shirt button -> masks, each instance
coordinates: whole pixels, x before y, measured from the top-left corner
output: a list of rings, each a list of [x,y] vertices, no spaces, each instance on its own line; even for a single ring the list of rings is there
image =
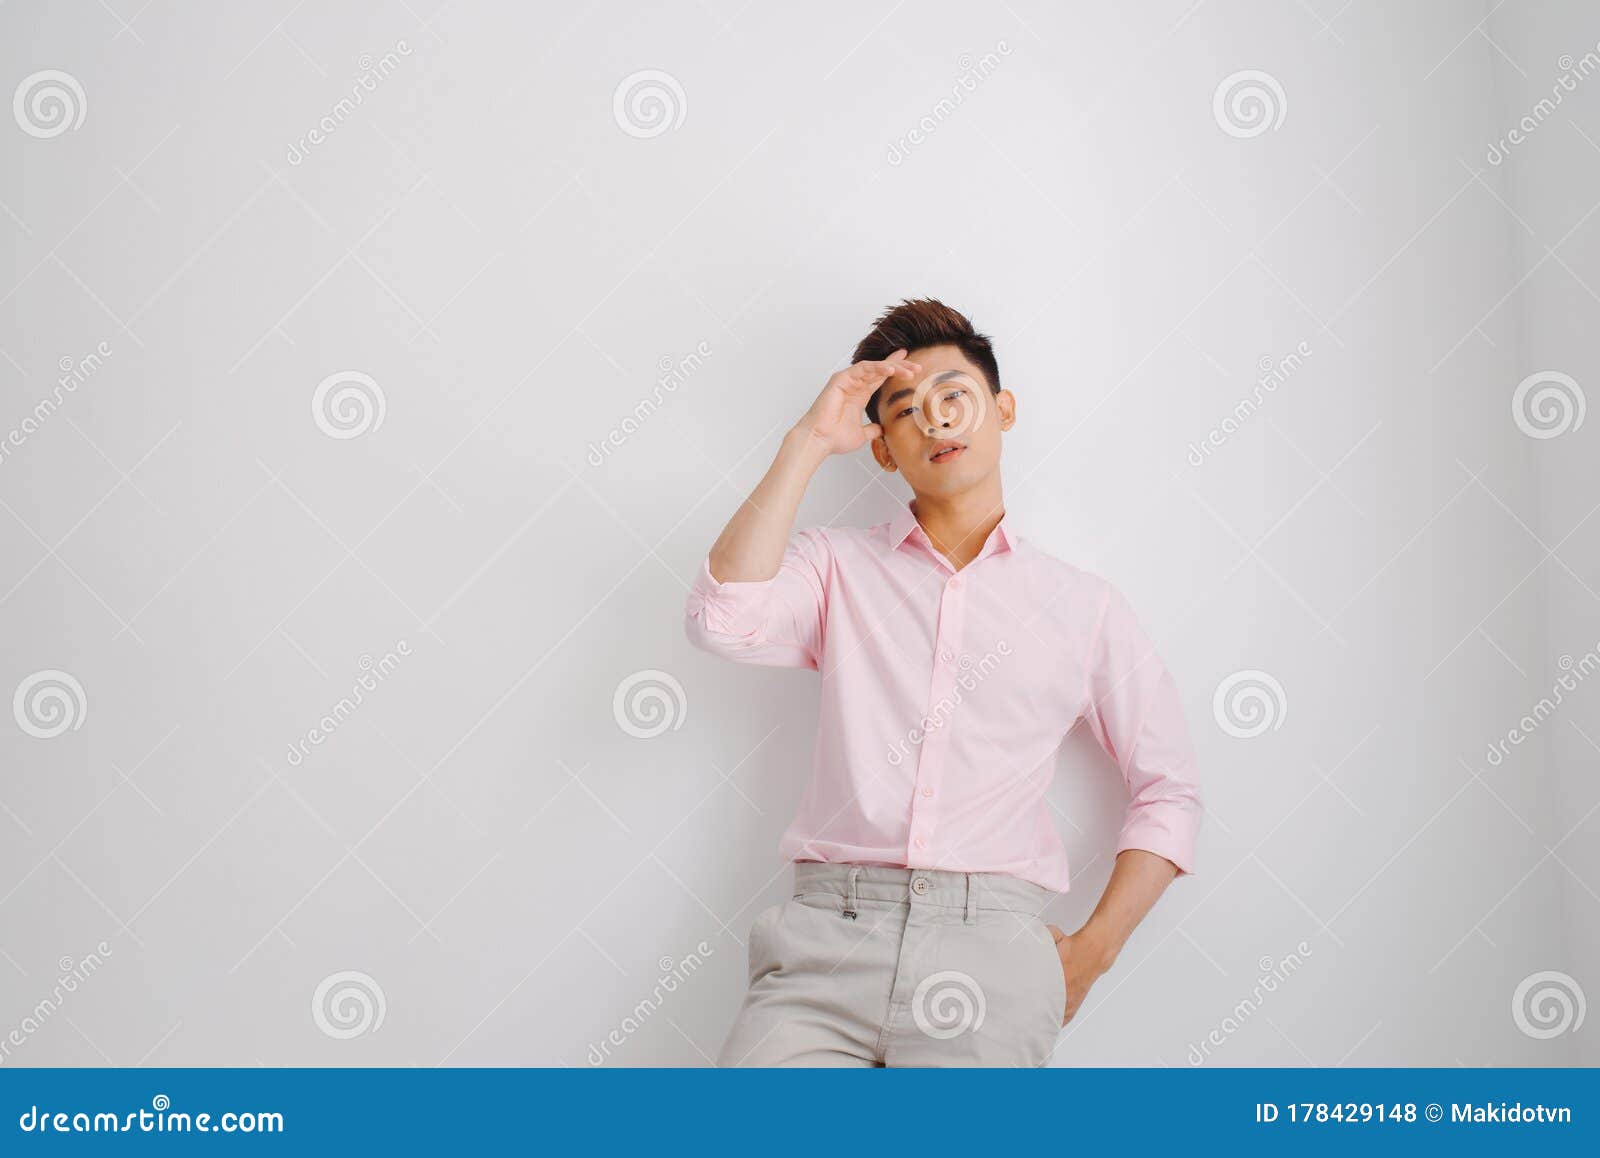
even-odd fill
[[[952,589],[959,589],[962,585],[962,578],[958,575],[950,579],[948,586]]]
[[[948,663],[954,660],[954,654],[952,650],[947,648],[940,652],[941,659]]]
[[[927,846],[924,838],[919,836],[914,839],[914,846],[919,849],[923,849]]]
[[[921,790],[923,797],[932,797],[934,794],[934,789],[931,787],[925,787]]]
[[[912,888],[913,892],[919,895],[924,895],[929,891],[930,883],[927,878],[918,876],[912,880]]]

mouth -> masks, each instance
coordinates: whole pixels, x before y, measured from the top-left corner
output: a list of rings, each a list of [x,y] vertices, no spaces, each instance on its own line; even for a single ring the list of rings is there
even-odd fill
[[[946,442],[938,445],[933,453],[929,457],[929,461],[933,463],[948,463],[954,461],[967,449],[963,444],[955,442]]]

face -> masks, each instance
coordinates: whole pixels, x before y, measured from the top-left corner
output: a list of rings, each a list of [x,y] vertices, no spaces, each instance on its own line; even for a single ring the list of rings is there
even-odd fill
[[[1002,433],[1015,422],[1015,399],[1008,390],[993,394],[982,371],[953,346],[937,346],[909,352],[908,358],[923,367],[916,384],[885,383],[878,400],[878,420],[885,433],[873,443],[873,454],[882,467],[898,469],[916,494],[954,495],[973,487],[998,471]]]

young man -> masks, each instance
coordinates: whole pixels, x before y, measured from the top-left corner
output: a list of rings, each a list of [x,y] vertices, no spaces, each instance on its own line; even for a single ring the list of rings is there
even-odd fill
[[[1193,754],[1176,687],[1122,594],[1106,580],[1056,559],[1029,542],[1004,510],[999,464],[1003,433],[1017,421],[1017,399],[1002,387],[992,345],[963,315],[937,301],[919,299],[889,309],[784,440],[775,462],[714,543],[688,598],[686,630],[695,646],[741,663],[815,669],[823,680],[813,777],[780,849],[795,864],[793,897],[758,914],[749,937],[750,990],[719,1056],[718,1065],[1044,1065],[1063,1026],[1172,879],[1191,870],[1201,810]],[[1070,935],[1037,915],[1069,882],[1065,853],[1045,799],[1057,747],[1080,718],[1120,768],[1131,794],[1108,886],[1086,925]],[[915,497],[895,519],[870,528],[812,527],[790,535],[804,489],[823,460],[868,445],[881,469],[903,475]]]

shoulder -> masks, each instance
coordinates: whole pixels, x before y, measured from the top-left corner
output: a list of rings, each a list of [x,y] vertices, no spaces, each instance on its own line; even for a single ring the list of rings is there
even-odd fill
[[[1066,560],[1044,549],[1031,539],[1021,538],[1018,542],[1018,551],[1043,576],[1049,585],[1059,590],[1063,590],[1101,606],[1118,591],[1116,585],[1107,577]]]

